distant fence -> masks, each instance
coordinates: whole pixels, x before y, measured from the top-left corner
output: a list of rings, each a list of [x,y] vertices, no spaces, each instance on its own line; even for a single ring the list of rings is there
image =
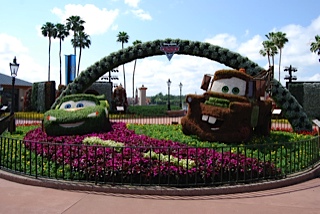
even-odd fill
[[[110,113],[109,118],[111,122],[124,122],[134,124],[181,124],[181,120],[182,116],[139,116],[131,114],[111,114]],[[16,114],[15,112],[16,123],[17,125],[37,123],[41,123],[43,118],[43,114],[39,113],[33,113],[17,112]],[[285,119],[272,119],[272,122],[271,129],[274,130],[292,131],[292,127],[290,123]],[[313,128],[315,131],[317,127],[314,124]]]

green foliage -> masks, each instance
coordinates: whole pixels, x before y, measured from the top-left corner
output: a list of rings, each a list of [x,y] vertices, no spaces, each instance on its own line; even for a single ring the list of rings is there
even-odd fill
[[[40,112],[44,112],[45,110],[46,93],[45,83],[44,82],[40,82],[38,85],[37,102],[37,108],[36,110]]]
[[[210,97],[209,100],[205,101],[205,104],[217,106],[222,107],[229,107],[230,101],[226,99],[223,99],[214,97]]]
[[[111,140],[103,140],[98,137],[87,137],[83,139],[83,144],[90,145],[99,145],[109,147],[114,147],[117,152],[121,152],[121,151],[124,146],[124,144],[122,143]]]
[[[303,106],[305,110],[309,117],[313,118],[317,118],[320,119],[320,83],[304,83],[304,93]]]
[[[137,116],[155,116],[153,117],[166,116],[167,114],[167,110],[168,110],[166,105],[156,105],[152,106],[151,105],[147,106],[129,106],[128,108],[128,112],[129,114],[133,114]],[[180,110],[180,107],[176,106],[171,106],[171,110]]]
[[[290,173],[306,168],[316,161],[315,157],[319,157],[319,150],[313,150],[310,148],[318,148],[318,140],[313,140],[313,136],[277,131],[273,131],[270,136],[261,138],[256,136],[245,146],[237,145],[231,146],[216,142],[205,142],[201,141],[194,136],[186,136],[182,134],[181,125],[147,125],[127,124],[128,128],[134,129],[136,134],[144,134],[159,139],[166,139],[187,144],[196,147],[213,147],[219,152],[229,152],[243,154],[249,158],[256,158],[265,162],[270,162],[275,163],[277,168],[280,168],[282,173]],[[59,166],[59,162],[52,162],[42,155],[37,154],[25,148],[25,144],[21,141],[26,133],[40,126],[17,126],[17,130],[12,136],[7,132],[3,133],[3,136],[10,136],[11,138],[20,139],[20,141],[10,141],[10,139],[5,139],[6,142],[1,144],[0,153],[2,164],[4,167],[23,172],[28,175],[36,176],[35,175],[54,178],[62,178],[66,180],[79,179],[86,179],[86,174],[76,168],[73,168],[68,165]],[[143,154],[143,156],[157,160],[169,162],[176,166],[180,166],[186,169],[190,169],[195,166],[195,162],[182,158],[178,159],[170,155],[161,154],[150,151]],[[115,141],[106,141],[96,137],[93,137],[84,139],[83,143],[90,145],[99,145],[109,147],[114,147],[117,152],[121,152],[123,145]]]
[[[190,169],[196,166],[196,165],[195,161],[187,159],[179,159],[171,155],[164,155],[161,153],[157,153],[153,151],[145,153],[142,155],[147,158],[151,158],[153,159],[162,161],[167,162],[173,163],[176,166],[181,166],[186,169]]]
[[[283,173],[288,173],[294,170],[298,170],[303,169],[308,166],[309,163],[312,162],[313,158],[318,156],[319,151],[314,151],[309,148],[316,148],[315,144],[318,142],[313,140],[314,136],[301,134],[277,131],[272,131],[269,137],[261,137],[255,136],[245,145],[241,144],[229,145],[218,142],[214,142],[202,141],[197,138],[197,136],[188,136],[183,134],[181,125],[149,125],[129,124],[128,128],[135,131],[136,134],[146,135],[153,138],[169,140],[186,144],[190,146],[202,148],[215,148],[219,151],[229,151],[235,153],[240,153],[245,155],[248,157],[257,158],[261,160],[273,162],[276,164],[276,167],[281,169]]]
[[[150,100],[150,104],[161,105],[166,105],[168,102],[168,95],[163,95],[161,92],[153,96],[151,96]],[[180,95],[174,95],[170,94],[170,101],[171,105],[175,105],[179,106],[180,102]],[[182,95],[181,98],[181,102],[184,103],[186,98],[185,95]]]
[[[284,114],[284,115],[288,120],[292,126],[292,127],[296,132],[303,131],[312,131],[312,124],[311,122],[304,111],[301,106],[295,98],[291,94],[286,88],[282,87],[281,83],[277,81],[274,79],[272,85],[273,83],[272,92],[272,97],[273,99],[279,107],[283,110]]]
[[[295,97],[300,104],[301,105],[303,105],[304,101],[303,100],[304,89],[304,85],[301,83],[297,84],[289,84],[289,90],[291,94]]]
[[[77,101],[86,100],[94,102],[97,105],[101,104],[98,101],[97,97],[95,95],[87,94],[71,94],[73,95],[69,95],[62,98],[61,103],[66,102],[71,100],[75,102]]]
[[[31,98],[31,106],[32,110],[37,111],[38,101],[37,97],[38,93],[38,87],[39,83],[33,83],[32,87]]]

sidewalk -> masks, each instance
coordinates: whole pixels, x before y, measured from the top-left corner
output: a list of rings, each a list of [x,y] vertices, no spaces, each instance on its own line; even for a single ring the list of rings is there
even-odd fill
[[[186,214],[190,213],[195,214],[207,214],[220,213],[227,214],[231,213],[246,214],[256,213],[261,214],[284,214],[288,213],[293,214],[298,214],[320,213],[320,177],[315,179],[295,185],[287,187],[263,191],[237,194],[186,197],[172,196],[159,196],[116,194],[59,190],[48,188],[25,185],[2,179],[0,179],[0,214],[16,214],[20,213],[29,214],[35,213],[56,214],[83,214],[105,213],[120,214],[128,213],[137,214],[161,214],[165,213],[176,214]]]

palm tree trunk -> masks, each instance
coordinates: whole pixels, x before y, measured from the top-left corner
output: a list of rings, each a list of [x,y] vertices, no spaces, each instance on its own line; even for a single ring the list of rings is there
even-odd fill
[[[124,87],[126,90],[126,83],[125,72],[125,68],[123,63],[123,71],[124,83]],[[123,41],[122,43],[122,51],[124,47],[123,45]]]
[[[268,59],[269,69],[271,67],[270,58],[270,54],[268,54]],[[272,69],[271,76],[271,81],[274,77],[274,69]]]
[[[280,81],[280,71],[281,61],[282,49],[280,49],[279,62],[279,83]]]
[[[59,85],[61,85],[62,80],[62,76],[61,63],[61,38],[60,41],[60,46],[59,55],[60,69],[60,81]]]
[[[76,46],[74,46],[74,54],[76,57]],[[74,41],[76,41],[75,30],[74,32]]]
[[[268,54],[268,60],[269,68],[271,66],[270,61],[270,54]]]
[[[272,56],[272,66],[274,66],[274,56]]]
[[[133,102],[132,102],[134,106],[134,79],[135,74],[136,62],[138,60],[135,60],[133,74],[132,80],[132,84],[133,92],[132,91],[133,95],[133,98],[132,96],[133,100],[132,99]]]
[[[81,56],[81,47],[79,53],[78,63],[77,76],[79,75],[80,62]]]
[[[50,59],[51,45],[51,37],[49,37],[49,58],[48,71],[48,81],[50,81]]]

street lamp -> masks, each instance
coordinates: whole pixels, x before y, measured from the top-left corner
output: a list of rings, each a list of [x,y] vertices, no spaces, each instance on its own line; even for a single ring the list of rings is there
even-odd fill
[[[12,81],[12,88],[11,103],[11,107],[10,116],[11,114],[10,125],[9,130],[11,134],[15,131],[15,119],[13,115],[14,115],[15,99],[14,94],[15,96],[14,92],[15,76],[16,78],[19,67],[19,64],[17,64],[16,56],[15,58],[14,56],[13,63],[9,63],[11,73]]]
[[[180,108],[182,108],[182,96],[181,98],[182,94],[182,86],[183,86],[181,82],[180,83],[179,85],[180,89]]]
[[[170,105],[170,88],[171,82],[169,78],[167,82],[168,88],[168,111],[170,111],[171,110]]]

